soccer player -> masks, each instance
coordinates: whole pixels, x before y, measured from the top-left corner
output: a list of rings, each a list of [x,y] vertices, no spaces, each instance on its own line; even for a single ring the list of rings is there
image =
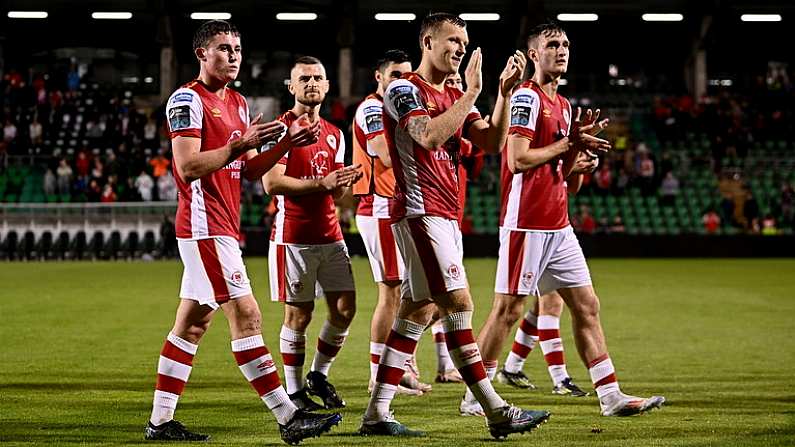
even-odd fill
[[[279,122],[259,123],[261,115],[250,122],[248,106],[243,96],[226,86],[237,77],[242,59],[240,35],[234,26],[224,21],[209,21],[200,26],[194,36],[193,48],[200,65],[198,78],[175,91],[167,102],[167,118],[171,135],[174,158],[173,170],[179,192],[176,226],[179,251],[184,267],[179,304],[174,325],[165,342],[159,358],[156,388],[151,416],[145,431],[146,440],[208,440],[209,436],[192,432],[173,419],[178,400],[188,380],[200,341],[220,306],[229,323],[232,350],[242,373],[277,419],[282,439],[291,444],[328,430],[342,419],[339,414],[315,415],[300,410],[290,400],[280,382],[274,363],[261,335],[261,314],[252,292],[238,243],[241,174],[248,179],[258,179],[292,148],[316,142],[319,129],[302,117],[286,129]],[[284,136],[271,152],[257,155],[256,149],[285,132]]]
[[[536,299],[534,305],[528,310],[517,329],[513,344],[502,369],[497,372],[496,378],[498,382],[519,388],[534,389],[536,388],[522,370],[525,360],[536,344],[540,344],[553,385],[552,394],[584,397],[589,394],[575,384],[567,372],[562,341],[560,334],[560,318],[564,304],[562,297],[556,290],[552,290]],[[576,194],[580,189],[583,174],[593,172],[599,164],[599,158],[593,154],[579,152],[576,164],[567,179],[567,189],[570,194]]]
[[[298,407],[310,411],[322,408],[306,394],[318,396],[326,409],[345,407],[345,402],[328,381],[329,370],[348,334],[348,329],[355,313],[355,291],[349,256],[336,214],[334,199],[342,196],[351,184],[361,176],[357,166],[344,167],[345,146],[344,135],[339,129],[319,116],[320,107],[330,87],[324,66],[317,58],[305,56],[296,60],[291,70],[289,90],[294,97],[294,106],[277,119],[289,126],[304,115],[321,130],[318,141],[287,154],[263,178],[264,189],[275,199],[277,211],[274,221],[268,259],[272,300],[284,302],[284,321],[280,335],[280,349],[284,366],[286,387],[291,399]],[[303,373],[307,328],[312,319],[315,298],[325,295],[329,315],[321,328],[313,361],[305,379]]]
[[[384,91],[390,83],[413,69],[408,54],[400,50],[390,50],[377,62],[374,77],[377,84],[376,92],[367,96],[357,108],[353,125],[353,163],[362,165],[363,177],[353,185],[353,193],[360,198],[357,210],[356,223],[363,240],[378,289],[378,299],[371,322],[370,337],[370,378],[368,389],[372,390],[379,361],[384,349],[384,343],[395,318],[400,300],[400,285],[404,277],[404,266],[399,254],[390,225],[389,199],[393,196],[395,181],[383,128],[382,112]],[[408,369],[398,385],[398,394],[420,395],[430,390],[430,385],[420,383]]]
[[[564,30],[555,24],[543,24],[531,31],[528,41],[528,55],[535,67],[534,77],[517,88],[511,98],[511,122],[507,146],[502,156],[502,202],[500,224],[500,247],[494,301],[491,313],[479,335],[479,345],[486,360],[496,361],[503,343],[512,325],[522,314],[525,295],[557,290],[570,309],[576,346],[582,360],[587,366],[599,399],[602,414],[608,416],[622,416],[635,414],[662,406],[664,397],[639,398],[627,395],[620,390],[613,365],[609,356],[599,317],[599,300],[591,284],[590,274],[581,249],[568,220],[566,180],[573,167],[579,152],[592,152],[609,150],[609,142],[592,136],[606,125],[606,121],[594,122],[595,116],[589,110],[582,121],[579,110],[573,120],[570,103],[556,92],[560,78],[566,71],[569,58],[569,41]]]
[[[526,411],[508,404],[496,393],[486,375],[472,331],[471,322],[473,306],[464,270],[461,236],[457,221],[459,206],[456,172],[461,137],[465,135],[475,144],[487,151],[498,152],[505,143],[509,118],[507,98],[520,79],[525,60],[520,51],[510,57],[500,77],[498,96],[491,124],[483,121],[474,105],[482,87],[480,48],[473,51],[465,72],[467,87],[465,92],[445,86],[446,77],[458,70],[469,42],[465,22],[453,14],[439,13],[427,16],[422,22],[419,41],[422,53],[421,62],[416,72],[407,74],[390,84],[384,96],[384,127],[396,180],[395,200],[391,204],[394,235],[406,267],[406,278],[402,286],[402,300],[379,365],[375,385],[359,432],[364,435],[421,436],[422,432],[411,430],[393,418],[389,408],[405,366],[437,306],[445,329],[446,343],[455,366],[484,407],[491,435],[499,439],[512,433],[529,431],[550,417],[547,411]]]

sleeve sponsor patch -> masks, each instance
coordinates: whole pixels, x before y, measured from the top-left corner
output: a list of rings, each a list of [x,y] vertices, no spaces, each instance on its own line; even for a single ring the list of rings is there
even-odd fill
[[[172,132],[173,132],[190,128],[191,118],[191,111],[189,105],[171,107],[168,112],[169,125]]]
[[[401,85],[389,90],[389,100],[393,105],[400,119],[401,119],[411,112],[417,110],[424,110],[421,100],[415,87],[411,86]]]
[[[178,93],[173,96],[171,100],[171,104],[179,103],[181,102],[190,103],[193,101],[194,97],[192,93],[184,92],[180,93]]]
[[[530,118],[532,114],[532,110],[536,98],[527,94],[515,94],[511,99],[511,126],[528,126],[530,123]]]
[[[531,108],[525,105],[515,105],[511,107],[511,119],[510,126],[526,126],[529,124]]]
[[[366,130],[368,134],[384,130],[382,115],[379,109],[379,113],[372,113],[365,116]]]

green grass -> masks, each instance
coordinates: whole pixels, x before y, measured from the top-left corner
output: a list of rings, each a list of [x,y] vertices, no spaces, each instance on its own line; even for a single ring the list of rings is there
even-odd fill
[[[576,399],[552,396],[541,353],[533,351],[525,369],[541,390],[528,392],[495,385],[508,400],[525,407],[550,409],[554,416],[540,431],[522,436],[511,436],[505,445],[576,446],[592,445],[659,446],[795,445],[795,322],[795,260],[594,260],[589,263],[602,304],[602,319],[623,390],[640,395],[664,394],[670,403],[660,411],[627,419],[601,418],[595,398]],[[115,445],[141,442],[142,429],[149,415],[158,352],[172,323],[181,270],[179,262],[119,263],[1,263],[0,273],[0,443]],[[462,385],[438,385],[424,397],[398,397],[393,407],[398,418],[411,427],[428,431],[430,436],[422,441],[356,437],[355,433],[367,401],[368,328],[376,292],[365,259],[356,259],[353,264],[359,290],[359,308],[349,340],[331,371],[331,379],[348,403],[343,423],[327,437],[305,441],[305,445],[451,446],[493,445],[481,419],[456,415]],[[219,316],[203,341],[177,415],[188,426],[213,435],[215,445],[280,445],[276,424],[237,369],[229,348],[229,336],[223,316]],[[277,351],[282,305],[269,302],[265,259],[248,259],[247,266],[262,307],[266,342]],[[479,328],[489,309],[496,261],[471,259],[466,263],[476,302],[475,327]],[[571,373],[581,385],[589,385],[587,373],[577,359],[566,314],[562,329]],[[436,364],[429,335],[420,344],[419,363],[425,379],[432,379]],[[308,335],[315,338],[323,312],[321,305]]]

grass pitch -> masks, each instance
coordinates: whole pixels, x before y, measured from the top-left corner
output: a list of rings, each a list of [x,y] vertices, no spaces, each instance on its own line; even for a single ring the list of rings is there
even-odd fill
[[[538,391],[520,391],[495,383],[496,389],[512,402],[525,407],[549,409],[554,416],[534,434],[512,435],[503,445],[576,446],[696,446],[795,445],[795,260],[709,260],[591,260],[591,270],[602,304],[602,319],[622,389],[637,395],[664,394],[669,401],[663,409],[642,416],[622,419],[600,417],[595,396],[581,399],[553,396],[540,351],[532,352],[525,370],[539,387]],[[0,443],[18,445],[45,444],[117,445],[142,443],[142,430],[149,416],[158,352],[173,320],[181,271],[179,262],[57,263],[0,263]],[[428,431],[430,437],[417,439],[362,438],[355,435],[367,400],[368,358],[368,329],[376,292],[365,258],[353,261],[360,306],[348,341],[332,369],[331,380],[348,403],[342,424],[325,437],[305,441],[303,445],[454,446],[494,445],[482,419],[458,417],[457,406],[463,385],[437,385],[426,397],[398,397],[393,406],[397,418],[411,427]],[[241,375],[230,352],[228,332],[224,318],[219,314],[200,348],[176,416],[189,427],[211,434],[215,445],[280,445],[276,423]],[[265,259],[247,259],[247,266],[264,315],[264,336],[278,363],[278,335],[282,313],[281,304],[269,302]],[[490,307],[495,269],[494,259],[469,259],[466,264],[476,303],[475,330],[480,327]],[[562,325],[570,373],[583,388],[590,388],[587,372],[576,357],[567,314]],[[435,362],[431,337],[427,334],[420,343],[419,362],[425,380],[434,378]],[[324,312],[321,303],[309,333],[307,369]]]

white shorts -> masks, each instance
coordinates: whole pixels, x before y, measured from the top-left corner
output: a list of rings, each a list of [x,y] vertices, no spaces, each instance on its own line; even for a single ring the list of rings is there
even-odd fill
[[[463,261],[463,250],[461,233],[457,221],[434,216],[419,216],[421,217],[404,218],[392,226],[396,241],[405,265],[406,277],[402,285],[402,298],[410,298],[415,302],[425,300],[444,293],[468,287]]]
[[[355,290],[350,258],[344,240],[328,244],[313,245],[291,244],[277,244],[271,240],[268,259],[271,294],[271,301],[292,302],[309,302],[320,296],[325,292],[339,292]]]
[[[391,219],[356,215],[356,221],[357,227],[363,240],[369,259],[375,282],[396,281],[402,281],[405,276],[405,269],[402,257],[399,255],[391,225]]]
[[[495,289],[496,293],[524,296],[529,295],[540,295],[561,288],[570,288],[591,285],[590,273],[581,248],[571,226],[555,232],[522,231],[500,228],[500,245]]]
[[[178,240],[178,248],[184,268],[180,292],[180,297],[197,301],[201,304],[216,309],[222,304],[233,299],[253,294],[238,242],[234,237],[222,236],[206,239],[194,240]]]

